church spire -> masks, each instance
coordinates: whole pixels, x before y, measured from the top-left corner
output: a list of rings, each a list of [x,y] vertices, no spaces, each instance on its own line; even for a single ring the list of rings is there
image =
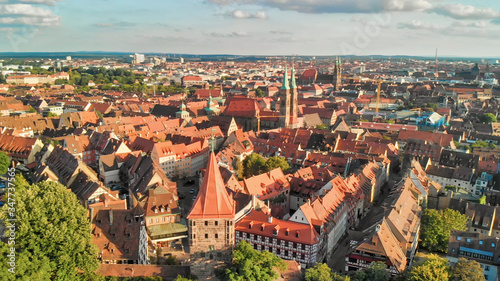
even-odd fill
[[[292,89],[296,89],[297,87],[295,77],[295,73],[294,66],[292,66],[291,77],[291,83],[290,88]]]
[[[288,77],[288,73],[287,66],[285,66],[285,70],[284,75],[283,84],[281,88],[283,90],[288,90],[290,89],[289,84]]]
[[[227,192],[224,183],[224,181],[221,175],[214,152],[211,152],[207,168],[205,172],[204,177],[197,196],[189,213],[187,219],[227,218],[234,218],[235,214],[234,206],[234,202]]]

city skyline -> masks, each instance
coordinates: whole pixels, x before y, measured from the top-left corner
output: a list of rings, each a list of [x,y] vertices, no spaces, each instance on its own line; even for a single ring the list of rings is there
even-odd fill
[[[158,1],[100,1],[90,0],[85,2],[49,0],[0,0],[0,39],[0,49],[4,52],[30,52],[34,51],[51,52],[100,51],[254,55],[276,55],[291,54],[324,56],[331,55],[407,55],[433,57],[437,47],[440,56],[499,57],[495,48],[500,42],[496,38],[500,33],[500,3],[485,1],[481,4],[466,1],[408,0],[308,1],[288,0],[284,1],[268,0],[205,0],[169,1],[162,3]]]

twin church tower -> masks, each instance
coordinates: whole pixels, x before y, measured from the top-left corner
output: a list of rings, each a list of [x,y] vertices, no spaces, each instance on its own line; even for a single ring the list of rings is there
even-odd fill
[[[291,81],[289,81],[288,76],[288,70],[286,67],[284,74],[283,84],[280,90],[280,99],[279,108],[280,112],[279,121],[279,126],[287,128],[296,128],[299,126],[298,121],[298,93],[295,76],[295,70],[292,66],[291,75]]]

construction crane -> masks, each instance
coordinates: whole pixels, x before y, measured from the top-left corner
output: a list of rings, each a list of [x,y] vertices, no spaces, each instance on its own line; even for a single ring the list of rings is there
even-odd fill
[[[381,79],[378,79],[377,81],[378,85],[377,89],[376,106],[376,114],[378,117],[380,105],[381,87],[382,82],[391,83],[393,82],[385,80]]]

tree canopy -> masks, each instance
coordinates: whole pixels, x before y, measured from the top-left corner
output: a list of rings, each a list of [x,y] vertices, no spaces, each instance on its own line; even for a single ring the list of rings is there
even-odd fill
[[[266,160],[260,155],[256,153],[251,153],[253,154],[248,155],[243,161],[244,172],[243,173],[244,178],[248,178],[262,173],[265,169],[265,164]]]
[[[287,161],[284,157],[273,156],[266,160],[260,155],[256,153],[252,153],[246,157],[243,161],[242,165],[243,173],[242,173],[244,178],[248,178],[263,173],[268,172],[274,169],[279,168],[285,173],[290,167]],[[237,170],[240,172],[241,167],[237,167]]]
[[[457,211],[451,209],[447,209],[439,211],[432,209],[426,209],[423,216],[422,223],[421,238],[423,247],[431,251],[435,251],[446,252],[448,247],[449,237],[452,229],[464,231],[467,229],[467,216],[461,214]]]
[[[0,152],[0,174],[6,174],[10,165],[10,161],[8,156],[4,151]]]
[[[313,267],[306,270],[305,275],[305,280],[308,281],[332,281],[333,279],[331,270],[328,266],[327,264],[321,263]]]
[[[477,148],[475,147],[480,148],[485,147],[493,149],[498,147],[496,145],[492,143],[488,143],[484,141],[477,141],[471,145],[471,148]]]
[[[451,274],[450,281],[465,281],[463,280],[472,281],[484,281],[485,279],[481,265],[477,261],[465,259],[466,258],[460,258],[457,263],[451,266]]]
[[[277,168],[282,168],[280,169],[284,172],[286,172],[290,167],[287,161],[284,157],[280,157],[274,156],[266,160],[265,165],[265,172],[268,172]]]
[[[15,200],[15,205],[6,204],[0,211],[0,221],[12,218],[10,211],[15,215],[15,246],[0,242],[0,264],[7,265],[7,256],[11,251],[11,247],[15,248],[16,258],[15,273],[9,272],[7,266],[0,267],[0,280],[93,280],[94,272],[99,264],[97,257],[98,251],[96,246],[91,242],[90,225],[88,221],[86,209],[80,205],[75,195],[61,184],[53,182],[43,182],[29,186],[22,176],[16,174],[15,183],[15,196],[10,197]],[[6,236],[11,235],[11,230],[7,230]]]
[[[448,261],[446,258],[442,258],[434,254],[430,254],[424,262],[418,265],[414,266],[410,272],[410,276],[409,281],[444,281],[449,280],[450,270],[449,271]],[[468,280],[467,278],[463,280]]]
[[[478,116],[479,121],[486,124],[490,124],[498,121],[495,115],[491,113],[485,113],[487,114],[482,114]]]
[[[239,281],[271,281],[276,279],[280,276],[276,270],[282,271],[286,269],[286,265],[282,259],[267,251],[260,252],[255,249],[245,241],[242,241],[234,248],[232,264],[226,267],[221,269],[216,272],[217,276],[220,280]]]
[[[355,281],[387,281],[390,279],[390,275],[388,271],[386,270],[387,268],[386,264],[382,262],[373,262],[370,266],[363,270],[358,271],[353,275],[352,280]]]

